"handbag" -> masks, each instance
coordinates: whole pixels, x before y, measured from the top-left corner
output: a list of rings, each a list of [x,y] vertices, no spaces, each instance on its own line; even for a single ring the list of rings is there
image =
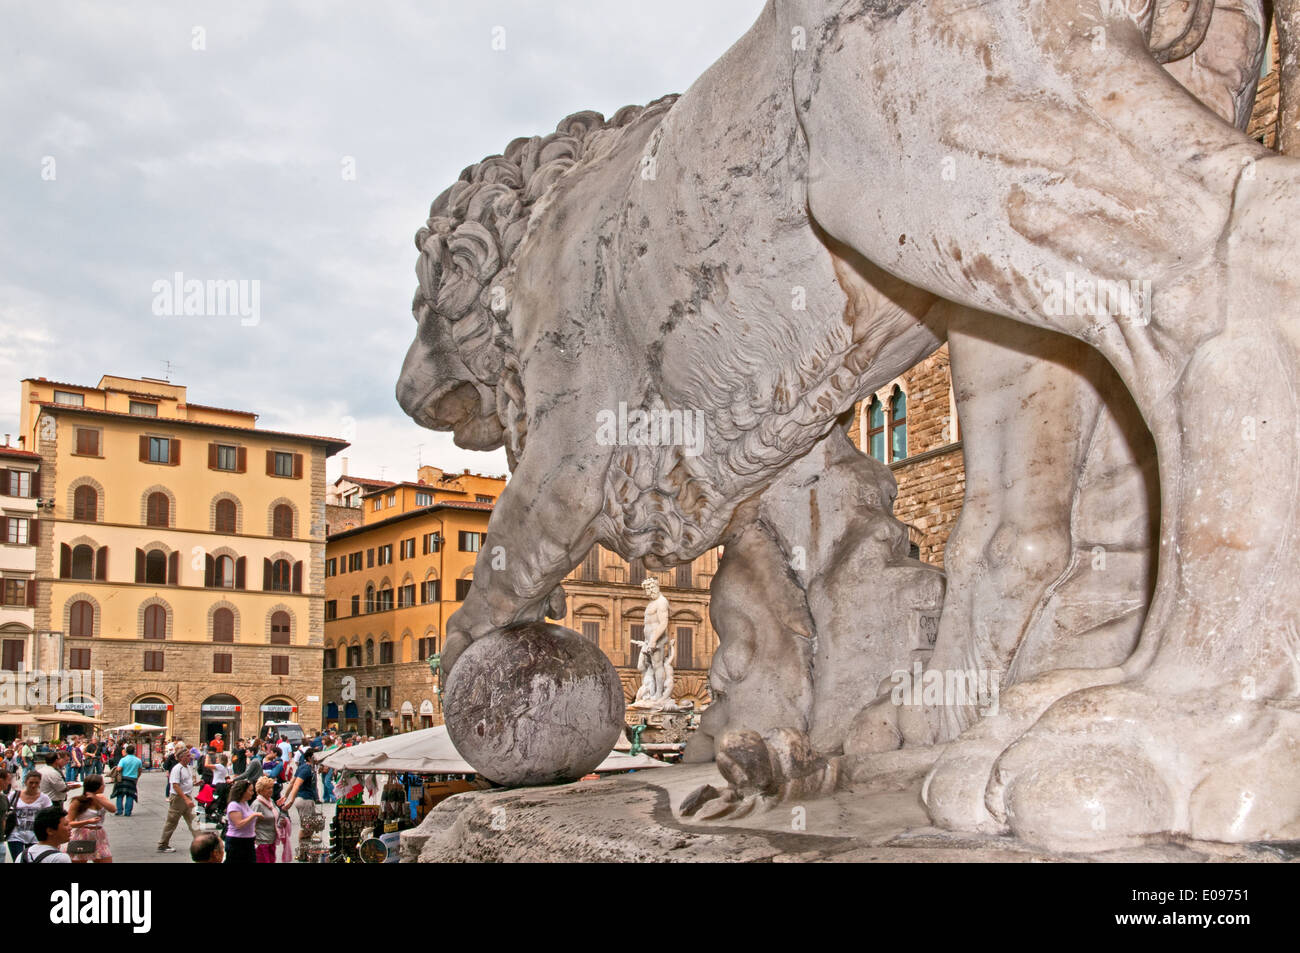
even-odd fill
[[[209,784],[204,784],[195,799],[201,804],[206,805],[213,803],[214,798],[214,792],[213,787]]]
[[[95,853],[97,845],[95,840],[79,839],[69,841],[67,845],[67,853],[70,855],[76,855],[91,854]]]

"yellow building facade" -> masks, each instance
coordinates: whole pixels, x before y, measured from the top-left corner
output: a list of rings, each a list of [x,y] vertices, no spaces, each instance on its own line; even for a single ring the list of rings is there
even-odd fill
[[[66,669],[103,671],[102,717],[110,724],[138,721],[166,726],[169,735],[205,740],[220,730],[227,739],[254,734],[266,720],[320,724],[320,656],[324,627],[325,459],[348,444],[329,438],[256,429],[256,414],[189,403],[185,387],[158,380],[105,376],[94,388],[30,378],[22,382],[21,424],[25,442],[40,453],[43,473],[42,532],[37,553],[36,630],[61,643],[59,653]],[[66,706],[86,705],[86,699],[62,699]]]
[[[418,482],[391,484],[356,495],[353,504],[359,508],[362,524],[330,535],[326,550],[326,576],[324,685],[325,723],[373,736],[441,724],[442,712],[428,658],[441,650],[445,622],[459,607],[471,583],[475,561],[485,539],[492,505],[505,486],[505,478],[469,473],[449,474],[432,467],[421,467]]]

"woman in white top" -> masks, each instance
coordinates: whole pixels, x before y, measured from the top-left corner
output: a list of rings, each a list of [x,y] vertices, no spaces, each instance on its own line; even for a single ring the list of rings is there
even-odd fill
[[[36,814],[43,809],[54,805],[48,795],[40,792],[41,776],[39,772],[33,771],[25,778],[22,790],[11,797],[11,809],[17,813],[16,827],[10,836],[8,842],[11,857],[17,859],[27,845],[31,845],[37,842],[33,827]]]

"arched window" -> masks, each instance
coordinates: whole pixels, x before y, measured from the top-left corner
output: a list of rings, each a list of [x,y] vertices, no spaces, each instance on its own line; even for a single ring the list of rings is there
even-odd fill
[[[274,591],[291,591],[291,563],[287,560],[282,559],[271,562],[270,589]]]
[[[149,551],[145,557],[145,582],[150,584],[165,585],[167,581],[167,555],[161,550],[155,549]]]
[[[907,404],[907,395],[896,385],[890,399],[891,410],[889,427],[890,461],[897,461],[907,458],[907,426],[906,422]]]
[[[868,427],[867,437],[868,453],[878,461],[887,462],[885,450],[885,432],[884,409],[882,404],[878,398],[873,396],[868,407],[867,419]]]
[[[367,665],[374,665],[374,641],[368,639],[365,644],[365,661]]]
[[[94,630],[94,606],[86,600],[79,600],[70,607],[70,635],[74,637],[92,637]]]
[[[347,667],[359,667],[362,663],[362,647],[354,645],[346,648],[346,663]]]
[[[167,618],[165,608],[157,604],[146,607],[144,614],[144,627],[143,638],[148,639],[165,639]]]
[[[76,488],[74,495],[74,510],[73,519],[78,521],[97,522],[98,495],[96,489],[89,485],[83,485]]]
[[[370,613],[375,611],[375,589],[373,584],[368,584],[365,593],[365,612]]]
[[[84,543],[73,548],[72,553],[70,578],[82,580],[92,580],[94,575],[94,551],[92,547]]]
[[[292,508],[286,504],[281,504],[274,507],[272,525],[272,536],[279,538],[292,538],[294,534],[294,521]]]
[[[222,607],[217,609],[212,615],[212,638],[214,642],[234,642],[234,613],[230,609]]]
[[[282,645],[290,645],[290,618],[288,612],[278,611],[272,614],[270,639],[271,644]]]
[[[215,508],[214,525],[214,531],[220,533],[228,533],[232,534],[236,532],[237,518],[237,507],[233,500],[222,499],[217,501]]]
[[[230,588],[235,588],[235,560],[230,555],[223,555],[215,558],[214,569],[214,583],[215,587]]]
[[[169,527],[170,501],[164,493],[154,492],[149,495],[146,506],[146,522],[149,527]]]

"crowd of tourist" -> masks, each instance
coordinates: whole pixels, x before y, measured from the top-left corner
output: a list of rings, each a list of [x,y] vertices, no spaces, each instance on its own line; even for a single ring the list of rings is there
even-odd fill
[[[220,733],[202,748],[175,737],[161,749],[164,777],[155,790],[145,790],[141,778],[146,768],[129,738],[86,736],[42,746],[33,740],[19,740],[0,751],[0,822],[10,858],[19,862],[112,862],[105,817],[131,818],[138,799],[156,794],[166,798],[168,808],[157,851],[175,852],[170,842],[177,826],[184,821],[192,836],[191,855],[196,862],[269,863],[293,861],[291,809],[297,812],[300,842],[323,827],[318,804],[334,802],[333,771],[317,767],[315,760],[342,742],[329,730],[295,742],[286,737],[238,739],[229,747]],[[215,834],[196,829],[196,810],[202,808],[206,822],[219,827]]]

